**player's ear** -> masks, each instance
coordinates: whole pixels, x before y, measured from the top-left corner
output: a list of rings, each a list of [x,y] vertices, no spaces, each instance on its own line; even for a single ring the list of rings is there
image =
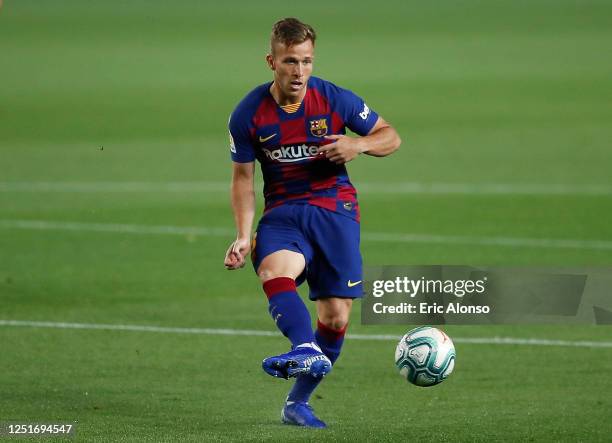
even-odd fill
[[[271,54],[267,54],[266,57],[266,61],[270,69],[274,71],[275,69],[274,59],[272,55]]]

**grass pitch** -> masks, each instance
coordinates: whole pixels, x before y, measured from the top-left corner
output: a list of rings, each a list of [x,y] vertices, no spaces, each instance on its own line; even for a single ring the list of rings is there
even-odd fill
[[[107,2],[6,2],[0,13],[0,153],[0,319],[84,323],[273,330],[257,280],[249,268],[231,274],[223,269],[222,259],[233,229],[227,190],[230,166],[226,132],[227,117],[239,99],[252,87],[271,78],[263,62],[271,22],[293,14],[314,25],[319,33],[315,74],[356,91],[397,128],[405,141],[400,151],[388,159],[359,158],[348,166],[360,194],[364,232],[499,238],[612,242],[611,118],[612,62],[604,55],[610,52],[612,7],[606,2],[385,2],[381,4],[312,2],[304,5],[149,1]],[[279,412],[290,383],[268,377],[258,367],[263,357],[286,349],[283,337],[233,336],[1,326],[0,421],[76,422],[78,441],[412,440],[417,441],[609,441],[612,430],[612,348],[475,344],[457,342],[458,364],[449,381],[424,390],[404,384],[392,365],[394,341],[348,340],[339,362],[311,402],[330,428],[320,433],[280,425]],[[605,247],[539,247],[363,240],[365,264],[611,265],[612,249]],[[592,326],[477,326],[444,328],[452,338],[496,336],[610,342],[612,329]],[[468,185],[477,190],[489,184],[505,184],[511,192],[392,192],[407,183]],[[402,335],[410,326],[360,326],[357,305],[350,333]],[[149,226],[209,228],[197,234],[142,233]],[[40,222],[39,229],[23,228],[26,221]],[[568,192],[545,191],[559,184]]]

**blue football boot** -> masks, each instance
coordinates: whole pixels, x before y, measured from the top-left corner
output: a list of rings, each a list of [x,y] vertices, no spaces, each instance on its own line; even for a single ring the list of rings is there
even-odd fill
[[[266,373],[272,376],[279,377],[287,379],[293,377],[304,374],[309,374],[316,378],[321,378],[331,371],[332,365],[331,361],[321,352],[319,347],[314,344],[301,345],[287,353],[276,356],[269,357],[263,360],[262,367]]]
[[[281,419],[283,423],[314,428],[326,428],[326,424],[318,418],[316,417],[312,408],[307,402],[290,402],[288,401],[281,412]]]

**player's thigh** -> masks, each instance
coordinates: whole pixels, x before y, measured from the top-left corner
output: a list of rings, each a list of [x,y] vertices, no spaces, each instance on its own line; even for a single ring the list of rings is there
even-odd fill
[[[334,329],[341,329],[348,323],[353,303],[353,299],[349,298],[330,297],[328,298],[321,298],[317,299],[316,304],[318,319],[327,326]]]
[[[297,208],[285,204],[268,212],[259,222],[253,242],[253,248],[251,256],[254,269],[262,281],[266,281],[272,278],[281,277],[289,277],[295,279],[298,284],[304,280],[304,268],[312,256],[312,250],[301,229],[297,222],[298,216]]]
[[[300,253],[289,250],[279,250],[266,256],[261,262],[257,270],[257,273],[262,283],[268,280],[279,277],[288,277],[293,279],[297,279],[301,275],[304,270],[306,263],[305,257]]]

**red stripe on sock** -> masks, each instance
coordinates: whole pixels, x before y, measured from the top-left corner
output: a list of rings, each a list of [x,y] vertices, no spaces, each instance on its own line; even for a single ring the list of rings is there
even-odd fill
[[[317,320],[317,328],[321,335],[322,335],[328,339],[336,341],[344,337],[348,326],[348,324],[343,327],[344,328],[339,329],[335,329],[328,326],[324,324],[319,320]]]
[[[266,295],[268,299],[269,299],[275,295],[282,292],[297,291],[295,280],[289,277],[278,277],[268,280],[263,283],[263,288]]]

